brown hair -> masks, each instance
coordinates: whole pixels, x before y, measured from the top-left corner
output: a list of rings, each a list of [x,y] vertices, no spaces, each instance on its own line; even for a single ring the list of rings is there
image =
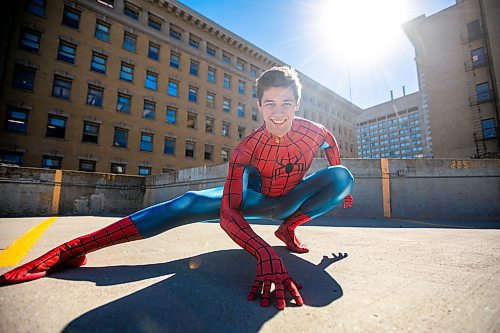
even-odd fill
[[[257,96],[259,105],[261,105],[262,98],[265,90],[272,87],[283,87],[292,89],[295,98],[298,103],[300,100],[301,94],[301,90],[302,86],[299,80],[297,72],[293,69],[289,67],[283,66],[273,67],[263,72],[261,76],[256,80],[257,84]]]

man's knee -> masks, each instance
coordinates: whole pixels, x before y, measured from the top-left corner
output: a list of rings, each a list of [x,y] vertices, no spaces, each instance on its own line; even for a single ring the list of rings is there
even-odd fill
[[[321,176],[322,181],[326,183],[344,184],[351,187],[354,181],[354,177],[350,171],[345,167],[341,165],[336,166],[331,166],[325,169],[324,175]]]

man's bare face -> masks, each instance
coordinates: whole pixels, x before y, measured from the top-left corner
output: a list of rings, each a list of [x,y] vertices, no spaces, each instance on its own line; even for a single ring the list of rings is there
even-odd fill
[[[267,131],[273,135],[279,137],[283,137],[291,128],[295,113],[299,109],[299,105],[296,100],[291,88],[279,87],[271,87],[264,91],[261,103],[258,107],[262,113]]]

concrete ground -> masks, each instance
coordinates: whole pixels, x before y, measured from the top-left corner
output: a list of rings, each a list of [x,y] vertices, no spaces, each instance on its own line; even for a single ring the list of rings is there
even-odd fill
[[[181,227],[149,239],[122,244],[92,253],[86,266],[53,274],[49,277],[23,284],[0,287],[0,332],[292,332],[500,332],[500,222],[349,219],[325,217],[311,225],[300,227],[299,237],[312,248],[309,253],[300,255],[290,254],[273,235],[277,223],[263,220],[253,226],[255,231],[277,249],[293,278],[303,284],[302,295],[306,305],[297,307],[290,303],[283,312],[273,307],[261,308],[258,302],[248,302],[245,297],[255,276],[255,260],[234,244],[216,223],[199,223]],[[31,260],[63,242],[112,223],[117,218],[103,217],[58,217],[21,262]],[[0,249],[5,249],[10,243],[46,218],[0,218]],[[2,267],[0,273],[8,271],[13,267]]]

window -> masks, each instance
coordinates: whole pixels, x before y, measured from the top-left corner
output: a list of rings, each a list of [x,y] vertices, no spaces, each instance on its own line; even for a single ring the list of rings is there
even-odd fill
[[[171,51],[170,58],[170,66],[174,68],[179,69],[180,65],[180,55],[178,53],[172,52]]]
[[[59,60],[72,64],[74,64],[76,55],[76,45],[60,40],[59,45],[57,57],[57,60]]]
[[[24,6],[25,11],[36,15],[41,17],[45,17],[46,5],[46,0],[27,0],[25,3],[25,8]]]
[[[5,130],[13,132],[23,133],[27,133],[28,118],[29,112],[28,110],[11,106],[7,106],[7,115],[6,119]]]
[[[238,86],[238,91],[240,94],[244,94],[245,92],[245,82],[240,80],[239,79]]]
[[[228,162],[230,154],[230,149],[226,148],[222,148],[221,154],[221,158],[223,162]]]
[[[176,97],[178,96],[178,82],[171,79],[170,78],[168,85],[168,91],[167,89],[168,95]]]
[[[254,108],[252,108],[251,120],[252,119],[254,121],[258,121],[258,110]]]
[[[46,131],[46,137],[60,138],[64,140],[65,136],[66,124],[67,120],[65,117],[61,117],[53,115],[49,115],[48,118],[47,126]]]
[[[152,90],[157,90],[158,74],[147,71],[146,74],[145,83],[145,87]]]
[[[197,37],[191,34],[190,33],[189,40],[189,45],[192,47],[196,49],[199,49],[200,43],[200,38]]]
[[[230,125],[228,122],[223,122],[222,125],[222,135],[226,137],[230,136],[229,135]]]
[[[230,89],[231,77],[230,75],[226,74],[224,74],[223,87],[227,89]]]
[[[195,154],[195,142],[186,141],[185,154],[186,157],[189,157],[194,158]]]
[[[94,52],[93,52],[91,60],[91,70],[100,73],[106,73],[107,57],[107,56]]]
[[[496,132],[495,119],[491,118],[487,119],[481,120],[482,132],[484,140],[485,139],[492,139],[497,137]]]
[[[155,115],[156,103],[151,101],[144,100],[143,110],[142,114],[143,118],[150,119],[155,119]]]
[[[214,57],[216,56],[216,48],[217,50],[216,46],[213,45],[209,43],[207,43],[206,50],[207,54]]]
[[[245,105],[244,105],[240,103],[238,105],[238,117],[243,117],[241,118],[245,117]]]
[[[179,40],[181,40],[182,34],[182,29],[172,24],[170,24],[169,35],[171,37],[174,39]]]
[[[82,142],[91,143],[97,144],[98,142],[99,126],[99,124],[92,123],[90,122],[84,121],[83,127],[82,138]]]
[[[257,68],[253,66],[250,66],[250,76],[254,78],[258,77],[257,76]]]
[[[230,111],[230,104],[231,100],[227,98],[224,98],[223,101],[223,111],[229,113]]]
[[[114,131],[113,142],[113,146],[122,148],[126,148],[127,147],[128,135],[128,130],[120,128],[115,128]]]
[[[19,152],[5,151],[0,151],[0,163],[13,165],[22,166],[22,161],[23,153]]]
[[[238,57],[236,64],[237,69],[239,69],[241,71],[245,71],[246,69],[246,65],[245,61],[239,58]]]
[[[55,169],[61,169],[62,167],[62,157],[50,156],[44,155],[42,158],[42,168]]]
[[[216,81],[216,70],[212,68],[208,68],[207,75],[207,81],[211,83],[215,83]]]
[[[36,53],[38,53],[40,48],[41,38],[41,32],[31,29],[23,27],[21,30],[19,42],[19,47],[24,50]]]
[[[52,96],[68,100],[70,98],[72,83],[72,81],[73,80],[56,75],[54,77],[53,85]]]
[[[196,128],[196,124],[197,116],[196,114],[192,112],[188,112],[187,114],[187,118],[186,125],[187,123],[187,128],[191,128],[195,129]]]
[[[255,85],[252,85],[252,96],[253,98],[257,98],[257,89]]]
[[[134,67],[133,65],[122,62],[121,65],[119,78],[123,80],[128,82],[132,82],[133,81]]]
[[[489,82],[485,82],[483,83],[477,84],[476,87],[477,100],[479,103],[491,101],[491,93],[490,89]]]
[[[88,160],[84,160],[80,159],[79,162],[79,171],[91,172],[95,172],[96,170],[96,161]]]
[[[222,57],[222,59],[225,64],[229,64],[231,63],[232,55],[227,52],[224,51]]]
[[[245,127],[243,126],[238,126],[238,139],[241,140],[244,138],[245,138]]]
[[[141,166],[139,166],[138,169],[138,174],[144,176],[151,175],[152,169],[151,167]]]
[[[482,34],[481,28],[479,20],[477,20],[467,24],[467,26],[469,41],[475,40],[476,39],[481,38]]]
[[[148,26],[156,30],[161,31],[162,23],[162,19],[157,17],[154,15],[150,13],[148,15]]]
[[[146,152],[152,152],[153,150],[153,134],[143,133],[141,133],[140,150]]]
[[[12,87],[19,89],[30,91],[34,91],[34,85],[36,70],[32,68],[16,64],[14,68],[13,76],[12,81]]]
[[[170,124],[176,124],[176,116],[177,110],[171,107],[167,107],[166,114],[166,122]]]
[[[111,167],[110,172],[116,174],[125,174],[126,172],[126,166],[125,164],[117,163],[111,163]]]
[[[206,118],[205,127],[205,132],[208,133],[214,133],[214,129],[215,119],[207,116]]]
[[[86,104],[91,106],[95,106],[102,107],[103,105],[103,95],[104,89],[100,87],[89,85],[88,90]]]
[[[199,67],[199,63],[195,61],[191,60],[190,65],[190,74],[194,76],[198,76]]]
[[[155,44],[156,43],[149,42],[148,55],[149,58],[158,61],[159,59],[159,52],[160,48],[159,45]]]
[[[481,48],[475,49],[471,51],[472,65],[475,67],[480,66],[485,64],[485,55],[484,50],[481,46]]]
[[[109,42],[110,38],[110,33],[111,25],[108,24],[98,20],[97,22],[96,20],[95,37],[98,39],[104,41]]]
[[[214,146],[210,144],[205,144],[205,148],[204,157],[205,160],[213,160]]]
[[[198,89],[194,87],[190,86],[189,85],[188,96],[188,101],[196,103],[197,101],[197,99]]]
[[[215,109],[215,94],[210,92],[207,92],[206,99],[206,106],[209,108]]]
[[[125,31],[124,35],[122,47],[126,50],[130,51],[131,52],[136,52],[137,38],[137,36],[133,34],[126,32]]]
[[[81,12],[78,10],[65,6],[63,14],[62,23],[64,25],[75,29],[79,29],[80,20],[81,16]]]
[[[131,100],[132,96],[120,93],[118,95],[117,102],[116,112],[130,113],[131,109]]]
[[[164,144],[164,154],[169,155],[175,155],[175,138],[165,137]]]
[[[124,15],[129,17],[135,20],[138,20],[139,16],[140,9],[137,7],[132,5],[132,4],[125,2],[124,10],[123,11]]]

